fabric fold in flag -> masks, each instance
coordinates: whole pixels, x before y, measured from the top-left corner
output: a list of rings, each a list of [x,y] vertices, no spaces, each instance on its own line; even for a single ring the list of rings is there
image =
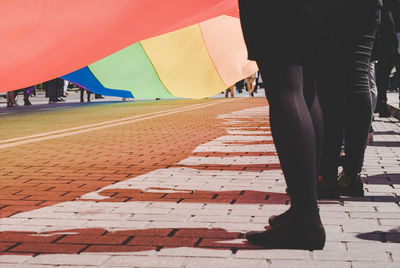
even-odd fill
[[[56,78],[80,69],[104,58],[139,41],[180,29],[223,14],[229,14],[237,10],[237,0],[88,0],[59,0],[55,1],[33,0],[1,0],[0,5],[0,34],[6,41],[0,43],[0,92],[23,88]]]

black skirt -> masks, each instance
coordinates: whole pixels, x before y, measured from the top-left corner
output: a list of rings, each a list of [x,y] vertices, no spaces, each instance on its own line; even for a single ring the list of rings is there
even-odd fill
[[[239,0],[240,16],[243,32],[248,51],[248,58],[254,60],[261,56],[268,59],[275,59],[279,60],[300,58],[311,49],[316,32],[315,13],[315,5],[314,1],[291,0]]]

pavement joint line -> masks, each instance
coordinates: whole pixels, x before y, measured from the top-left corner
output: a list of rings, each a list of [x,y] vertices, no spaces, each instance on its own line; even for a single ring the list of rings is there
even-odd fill
[[[33,135],[9,139],[0,141],[0,150],[3,149],[35,142],[65,137],[88,132],[98,130],[114,127],[127,124],[145,120],[178,113],[192,110],[199,109],[218,104],[228,102],[236,101],[239,99],[227,99],[223,100],[218,100],[211,103],[190,105],[185,107],[166,110],[161,111],[147,114],[134,116],[120,119],[112,120],[104,122],[86,125],[78,127],[71,128],[54,131],[47,132]]]

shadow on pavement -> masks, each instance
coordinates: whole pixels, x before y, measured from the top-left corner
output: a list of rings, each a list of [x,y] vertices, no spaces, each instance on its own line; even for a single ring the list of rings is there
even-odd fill
[[[393,131],[375,131],[373,132],[374,136],[377,135],[400,135],[400,133]]]
[[[362,233],[355,236],[360,239],[376,241],[380,241],[384,243],[400,243],[400,227],[399,227],[386,232],[378,231],[366,233]]]
[[[59,230],[44,233],[10,231],[0,232],[0,243],[2,246],[0,250],[0,255],[23,254],[37,255],[38,254],[74,254],[92,252],[135,252],[173,248],[188,247],[221,250],[230,250],[235,252],[239,249],[262,249],[260,247],[249,244],[244,238],[244,234],[240,232],[229,232],[221,228],[182,228],[138,229],[132,230],[110,231],[100,228],[93,228],[91,229],[81,229]]]
[[[370,176],[366,177],[368,178],[363,179],[367,184],[382,185],[389,185],[400,184],[400,173],[390,173],[388,174],[381,174]]]
[[[374,146],[389,147],[400,147],[400,141],[375,141],[368,145],[370,146]]]
[[[98,194],[110,198],[100,200],[103,202],[122,202],[137,201],[160,202],[192,203],[212,203],[235,204],[288,204],[289,200],[289,196],[283,193],[265,192],[249,190],[235,191],[215,191],[181,190],[173,190],[166,188],[162,188],[150,187],[147,192],[140,189],[107,189],[100,192]],[[101,201],[97,199],[92,200],[90,199],[82,199],[85,201]]]

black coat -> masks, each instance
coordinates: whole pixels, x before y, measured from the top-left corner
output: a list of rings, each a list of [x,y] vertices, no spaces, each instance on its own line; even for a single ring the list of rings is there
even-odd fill
[[[377,32],[373,50],[372,55],[372,60],[378,60],[381,58],[386,57],[397,56],[399,47],[399,42],[397,37],[396,32],[400,31],[400,13],[398,14],[396,13],[400,11],[400,0],[383,0],[383,6],[381,23],[379,27]]]
[[[256,59],[260,57],[282,60],[286,58],[291,59],[301,56],[316,48],[319,44],[321,37],[321,33],[328,31],[346,31],[348,26],[357,27],[357,23],[363,24],[364,20],[358,20],[356,17],[360,15],[359,8],[371,8],[381,7],[383,0],[239,0],[240,18],[244,37],[248,50],[248,55],[249,59]]]

